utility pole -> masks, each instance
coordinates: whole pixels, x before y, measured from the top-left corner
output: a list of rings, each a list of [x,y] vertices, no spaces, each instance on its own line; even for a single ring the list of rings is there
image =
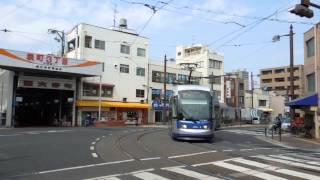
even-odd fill
[[[165,54],[164,59],[164,94],[163,101],[164,105],[163,110],[163,122],[166,122],[167,118],[166,103],[167,102],[166,99],[167,99],[166,96],[166,90],[167,92],[166,88],[167,70],[167,58]]]
[[[48,29],[48,32],[52,34],[56,34],[59,36],[54,38],[57,42],[61,42],[61,57],[65,56],[64,55],[65,43],[65,35],[64,31],[60,31],[55,29]]]
[[[289,38],[290,40],[290,92],[291,102],[294,98],[294,65],[293,48],[293,34],[294,36],[293,30],[292,23],[290,26]],[[291,117],[294,119],[295,110],[292,108],[290,109]]]
[[[251,106],[253,110],[254,107],[254,103],[253,105],[254,101],[254,97],[253,99],[254,91],[254,85],[253,74],[251,71],[251,100],[252,106]]]

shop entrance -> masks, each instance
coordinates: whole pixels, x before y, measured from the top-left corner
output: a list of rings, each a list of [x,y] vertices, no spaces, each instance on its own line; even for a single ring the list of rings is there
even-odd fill
[[[155,111],[155,121],[156,123],[161,122],[163,121],[162,112],[163,111]]]
[[[56,90],[48,89],[26,88],[18,88],[16,91],[14,123],[14,126],[18,127],[35,126],[71,126],[72,124],[73,97],[74,93],[70,90]]]

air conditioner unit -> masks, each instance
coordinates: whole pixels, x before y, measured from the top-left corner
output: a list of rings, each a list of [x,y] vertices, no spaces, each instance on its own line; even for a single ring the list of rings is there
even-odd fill
[[[127,102],[127,98],[123,98],[122,100],[123,102]]]
[[[144,103],[144,100],[140,100],[140,103]]]

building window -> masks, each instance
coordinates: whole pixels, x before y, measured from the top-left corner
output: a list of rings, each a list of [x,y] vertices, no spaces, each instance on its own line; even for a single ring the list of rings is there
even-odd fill
[[[105,50],[105,41],[97,40],[95,40],[95,48],[98,49]]]
[[[130,46],[126,45],[121,45],[121,47],[120,52],[126,54],[130,54]]]
[[[285,87],[283,86],[277,86],[276,85],[275,90],[285,90]]]
[[[265,107],[267,103],[267,100],[259,100],[259,106],[264,106]]]
[[[272,83],[272,79],[262,79],[262,83]]]
[[[188,82],[188,75],[178,74],[178,82],[182,84],[187,84]]]
[[[315,74],[313,73],[308,75],[307,76],[307,88],[308,92],[315,92]]]
[[[169,84],[173,84],[173,83],[176,79],[176,74],[172,73],[167,73],[166,80],[167,83]]]
[[[99,91],[100,87],[99,84],[88,83],[84,82],[83,85],[83,96],[88,96],[99,97],[100,93]],[[101,90],[101,97],[112,97],[113,95],[113,88],[112,86],[108,86],[102,85]]]
[[[217,60],[209,59],[209,63],[208,67],[211,68],[217,69],[221,69],[222,63],[222,62]]]
[[[70,40],[67,45],[68,45],[68,52],[75,50],[76,46],[75,48],[76,41],[75,43],[76,39],[75,38],[71,40]]]
[[[142,97],[143,99],[144,95],[144,90],[140,89],[136,89],[136,97]]]
[[[129,65],[121,64],[120,65],[120,72],[125,73],[129,73]]]
[[[307,53],[307,57],[311,57],[315,55],[315,47],[314,38],[312,38],[307,41],[306,42]]]
[[[92,36],[87,36],[86,34],[85,39],[85,47],[88,48],[92,48]]]
[[[285,69],[277,69],[275,70],[274,70],[276,74],[285,73]]]
[[[181,56],[181,52],[178,52],[177,55],[180,56]]]
[[[152,71],[152,82],[155,82],[162,83],[164,79],[164,73],[162,72],[156,71]]]
[[[264,70],[266,71],[261,71],[261,74],[264,75],[272,74],[272,70]]]
[[[136,71],[136,75],[139,76],[145,76],[145,68],[137,67]]]
[[[146,50],[142,48],[137,48],[137,56],[144,57],[146,57]]]
[[[285,78],[275,78],[275,82],[284,82],[285,80]]]
[[[221,91],[215,90],[213,90],[213,96],[220,100],[221,98]]]

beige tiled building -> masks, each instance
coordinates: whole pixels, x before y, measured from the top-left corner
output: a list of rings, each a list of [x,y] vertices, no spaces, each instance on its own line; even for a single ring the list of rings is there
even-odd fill
[[[271,68],[263,69],[260,70],[260,84],[261,88],[264,88],[269,91],[274,91],[276,94],[285,96],[290,93],[290,67],[288,66],[283,66],[281,67],[275,67]],[[294,99],[298,98],[304,94],[304,88],[305,84],[304,77],[304,66],[302,65],[295,65],[294,68]]]

